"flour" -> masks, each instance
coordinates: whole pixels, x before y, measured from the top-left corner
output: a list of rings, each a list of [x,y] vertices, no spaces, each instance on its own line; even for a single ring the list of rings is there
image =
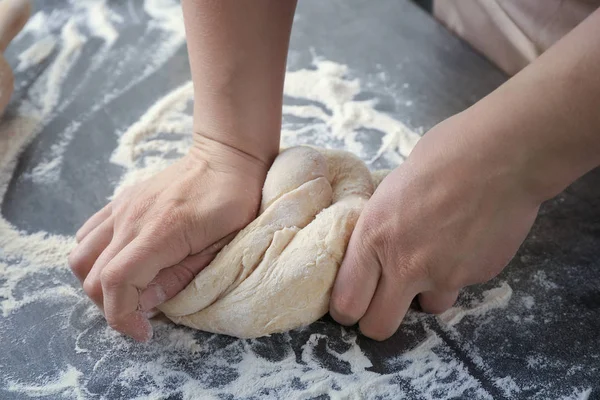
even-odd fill
[[[546,289],[558,289],[559,286],[555,283],[549,279],[546,272],[542,270],[538,270],[534,275],[533,278],[533,282],[538,285],[541,286]]]
[[[284,115],[291,115],[299,118],[320,120],[329,130],[333,138],[342,140],[345,148],[366,159],[368,163],[372,163],[385,154],[389,156],[392,162],[401,163],[404,158],[408,156],[420,137],[404,124],[386,114],[376,110],[377,100],[369,100],[359,101],[354,99],[361,91],[360,81],[356,78],[352,79],[348,78],[348,67],[329,61],[315,60],[315,70],[304,69],[287,73],[284,88],[284,94],[291,97],[310,100],[313,104],[298,106],[284,105],[283,110]],[[367,156],[364,145],[356,139],[360,129],[371,129],[383,133],[382,144],[372,156]],[[283,143],[288,146],[290,141],[302,131],[287,129],[284,124],[283,137]]]
[[[151,19],[149,26],[158,28],[173,35],[182,37],[185,36],[185,30],[183,22],[183,16],[181,7],[178,1],[171,0],[146,0],[144,3],[144,10]]]
[[[80,50],[86,39],[80,33],[74,20],[69,20],[62,29],[60,34],[61,40],[61,48],[54,61],[44,73],[44,75],[30,91],[32,96],[31,101],[36,109],[40,113],[39,117],[43,119],[48,119],[51,113],[57,105],[61,94],[62,82],[77,59],[80,54]],[[25,102],[25,106],[29,105]],[[31,109],[27,111],[35,111]]]
[[[439,316],[440,320],[451,326],[457,324],[466,316],[480,316],[494,309],[505,308],[512,297],[512,288],[504,281],[501,286],[484,292],[482,301],[471,304],[467,309],[457,306],[450,309]]]
[[[494,398],[469,369],[473,368],[456,357],[455,350],[434,328],[441,326],[452,339],[463,322],[504,313],[514,293],[506,281],[470,303],[458,305],[439,319],[410,310],[399,333],[408,335],[407,347],[379,365],[363,349],[364,339],[353,329],[347,329],[326,321],[318,321],[310,327],[267,338],[242,340],[179,328],[159,318],[153,322],[155,337],[150,344],[134,343],[108,328],[100,312],[90,303],[66,265],[66,257],[75,243],[73,236],[42,232],[24,232],[0,217],[0,334],[4,344],[17,353],[48,342],[28,364],[7,366],[0,362],[0,385],[17,397],[162,399],[171,396],[187,399],[208,398],[312,398],[327,394],[332,399],[394,398],[409,397],[435,399],[451,397]],[[53,184],[59,180],[67,151],[75,139],[84,135],[85,122],[158,71],[184,44],[184,33],[179,4],[168,0],[146,0],[141,11],[130,3],[119,13],[103,1],[71,1],[50,12],[37,12],[14,43],[23,43],[19,66],[24,72],[43,62],[49,64],[15,106],[15,113],[0,121],[0,199],[4,197],[12,180],[27,180],[36,187]],[[313,68],[290,71],[286,75],[284,117],[281,142],[287,146],[306,143],[350,149],[369,163],[384,159],[393,166],[406,159],[420,135],[390,115],[377,111],[377,99],[355,100],[369,83],[354,77],[352,68],[332,61],[315,59]],[[191,142],[193,89],[191,82],[182,82],[176,89],[162,91],[154,105],[129,120],[112,121],[119,141],[110,158],[111,165],[122,168],[122,175],[114,185],[114,195],[128,185],[146,179],[186,153]],[[43,130],[67,107],[92,95],[95,102],[61,130],[36,165],[16,177],[15,170],[19,154],[41,133],[54,133]],[[146,53],[132,56],[119,39],[127,17],[143,24],[139,42],[148,47]],[[65,93],[69,74],[87,60],[81,53],[99,39],[101,44],[77,86]],[[103,70],[113,71],[116,78],[87,94],[85,85]],[[488,375],[506,393],[520,393],[522,383]],[[363,136],[366,129],[381,133],[381,142],[373,148]],[[471,362],[484,372],[488,367],[475,350],[466,352]],[[140,73],[127,83],[117,78],[129,65]],[[531,358],[531,369],[550,365],[550,361]],[[571,398],[588,398],[591,390],[580,387]],[[516,300],[528,309],[534,306],[533,299],[523,297]],[[22,315],[35,315],[29,326],[18,319]],[[540,275],[534,283],[551,285],[546,275]],[[14,325],[20,327],[19,335],[6,335]],[[46,367],[42,374],[31,365]],[[73,354],[62,353],[73,348]]]
[[[10,391],[22,393],[32,397],[39,397],[44,396],[59,395],[67,397],[79,398],[83,398],[83,393],[78,386],[82,373],[72,366],[68,364],[68,368],[64,371],[55,379],[38,384],[25,385],[15,382],[8,381],[8,388]]]
[[[57,41],[54,36],[49,35],[36,42],[19,55],[19,63],[15,70],[18,71],[22,71],[32,66],[40,63],[47,59],[56,47]]]
[[[118,22],[122,22],[124,19],[107,7],[105,0],[90,2],[78,2],[71,0],[75,4],[76,9],[81,8],[86,11],[87,19],[87,23],[93,36],[100,37],[108,44],[112,44],[119,36],[118,32],[113,23],[113,21]]]

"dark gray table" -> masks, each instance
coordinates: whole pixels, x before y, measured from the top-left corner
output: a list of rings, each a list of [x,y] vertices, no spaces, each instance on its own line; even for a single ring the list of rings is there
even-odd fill
[[[307,328],[258,340],[242,340],[199,332],[158,322],[154,342],[140,345],[113,333],[79,290],[78,296],[33,301],[0,317],[0,398],[147,398],[403,398],[600,398],[600,289],[600,171],[595,170],[544,205],[530,235],[509,267],[493,282],[463,291],[458,305],[467,308],[481,301],[484,291],[505,284],[513,290],[509,305],[451,325],[414,310],[394,338],[380,344],[360,336],[355,328],[344,330],[327,317]],[[141,2],[108,2],[122,18],[116,42],[107,50],[103,41],[81,27],[81,34],[88,38],[68,74],[53,115],[41,124],[41,131],[22,153],[2,204],[2,215],[19,229],[30,233],[40,230],[71,236],[86,218],[105,203],[124,170],[108,161],[120,133],[130,126],[159,98],[190,78],[185,47],[181,45],[162,62],[158,61],[163,33],[153,28]],[[425,130],[483,97],[506,79],[500,72],[408,1],[300,1],[293,31],[288,69],[309,67],[315,55],[350,66],[351,74],[369,84],[361,95],[379,99],[378,107],[411,127]],[[35,165],[51,156],[52,145],[63,140],[73,119],[81,123],[68,138],[59,180],[44,185],[27,178]],[[42,265],[12,293],[18,299],[49,285],[79,288],[67,269],[53,269],[47,274]],[[16,74],[19,85],[5,119],[14,118],[20,105],[34,98],[33,87],[53,61],[53,56]],[[50,29],[56,35],[75,11],[62,1],[39,1],[36,6],[52,13]],[[9,50],[6,58],[16,66],[17,56],[31,44],[31,36],[23,35]],[[0,260],[10,268],[20,268],[20,260],[0,252]],[[7,283],[0,274],[0,289]],[[359,346],[364,356],[354,352]]]

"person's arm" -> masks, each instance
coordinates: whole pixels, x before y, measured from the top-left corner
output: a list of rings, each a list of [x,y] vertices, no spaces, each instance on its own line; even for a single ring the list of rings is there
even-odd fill
[[[69,256],[69,264],[88,295],[103,311],[111,327],[138,340],[148,340],[153,334],[148,318],[156,307],[182,290],[234,235],[255,217],[260,202],[262,186],[268,169],[278,150],[286,55],[295,6],[294,0],[183,0],[191,70],[195,89],[194,110],[194,144],[186,156],[150,180],[129,188],[87,221],[77,233],[78,245]]]
[[[207,140],[225,144],[269,165],[278,153],[281,124],[281,111],[288,45],[295,7],[295,0],[255,0],[251,1],[211,0],[183,0],[183,7],[191,68],[195,91],[194,114],[194,129],[198,140],[196,144],[200,146]]]
[[[417,295],[424,311],[439,313],[451,307],[461,287],[489,280],[501,271],[514,255],[532,226],[541,202],[557,194],[573,181],[600,163],[600,10],[598,10],[537,60],[491,94],[467,110],[441,123],[425,135],[405,162],[383,181],[361,215],[336,280],[330,306],[331,315],[340,323],[351,324],[360,321],[361,332],[375,339],[384,340],[397,330],[413,298]]]
[[[526,180],[527,188],[542,200],[552,198],[581,175],[600,164],[600,8],[531,64],[491,94],[458,116],[451,122],[471,131],[471,145],[482,149],[500,163],[509,156],[512,161],[514,170]]]

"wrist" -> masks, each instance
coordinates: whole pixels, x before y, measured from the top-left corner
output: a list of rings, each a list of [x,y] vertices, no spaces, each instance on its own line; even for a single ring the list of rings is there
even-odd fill
[[[474,190],[483,189],[497,194],[499,199],[505,196],[515,196],[526,202],[538,205],[544,200],[548,192],[547,182],[539,182],[532,163],[540,161],[530,158],[531,147],[524,140],[516,141],[508,134],[492,127],[481,124],[481,120],[465,111],[443,121],[428,132],[413,152],[416,158],[423,158],[419,153],[430,152],[427,158],[430,163],[439,163],[436,169],[442,173],[450,173],[454,178],[469,182]],[[408,161],[413,157],[412,153]]]
[[[228,173],[236,173],[249,176],[255,178],[262,184],[265,178],[270,165],[266,161],[236,147],[212,138],[200,132],[193,133],[193,144],[188,154],[192,158],[205,163],[211,170]]]
[[[243,153],[249,158],[270,167],[275,158],[279,152],[279,147],[281,123],[281,105],[279,105],[280,114],[263,112],[256,108],[261,104],[245,107],[230,104],[226,96],[220,95],[198,102],[207,105],[200,110],[198,106],[194,111],[194,146],[206,146],[208,141],[220,143],[233,150],[237,153]]]

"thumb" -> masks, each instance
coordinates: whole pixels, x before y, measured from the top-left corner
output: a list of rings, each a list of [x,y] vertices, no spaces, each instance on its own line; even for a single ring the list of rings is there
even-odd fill
[[[140,309],[152,316],[156,314],[154,308],[172,298],[185,288],[205,267],[209,265],[220,250],[234,238],[237,232],[234,232],[229,235],[221,239],[205,249],[201,252],[187,257],[179,263],[170,267],[161,270],[142,292],[139,299],[139,303]]]

